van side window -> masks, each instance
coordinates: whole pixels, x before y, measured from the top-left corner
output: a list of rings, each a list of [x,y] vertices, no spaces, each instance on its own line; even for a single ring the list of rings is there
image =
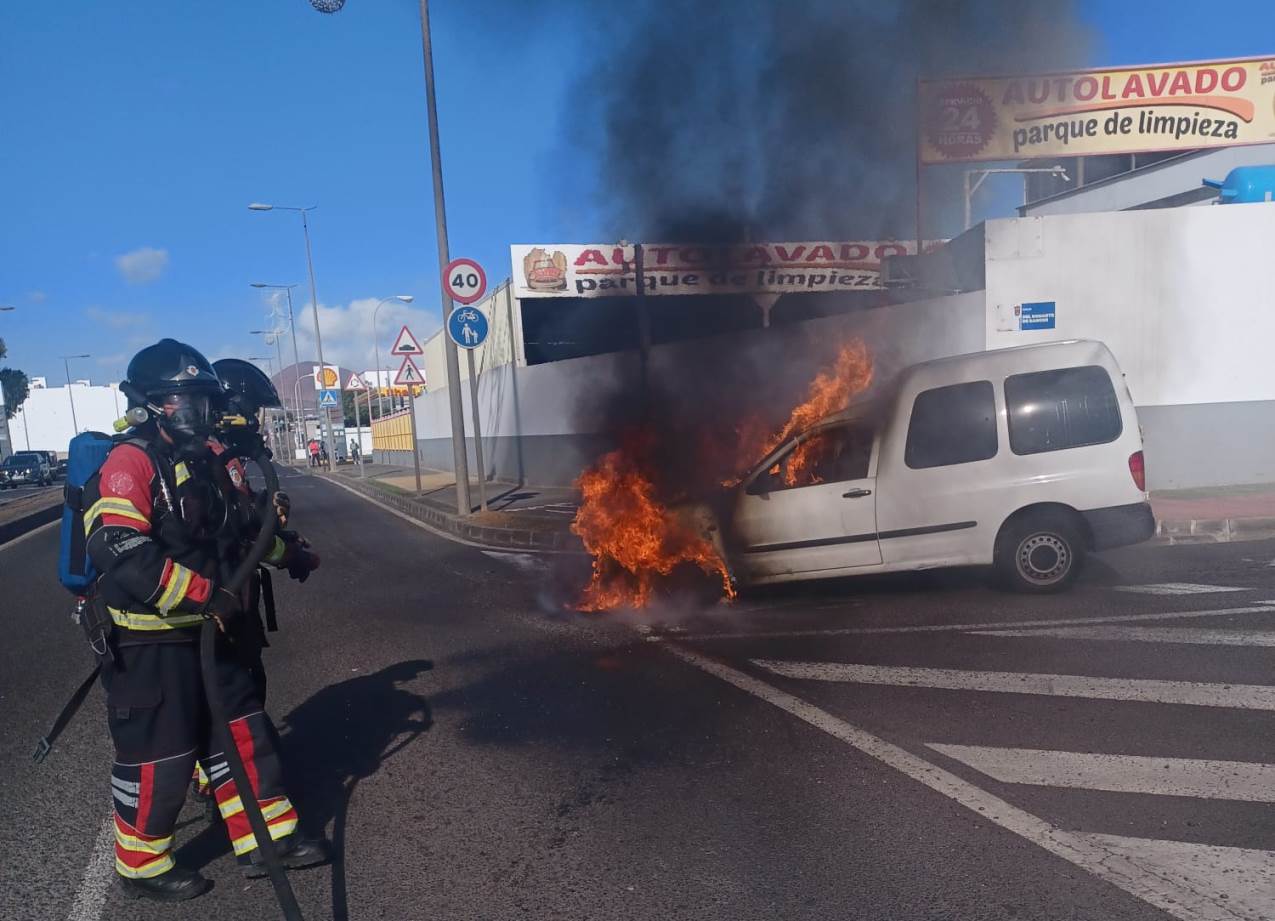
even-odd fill
[[[979,381],[969,383],[945,386],[921,392],[914,401],[905,448],[905,462],[909,468],[918,469],[960,464],[989,459],[996,455],[998,448],[994,391],[991,381]]]
[[[800,441],[754,484],[750,492],[758,493],[805,487],[831,482],[841,482],[867,478],[875,434],[872,426],[858,425],[846,425],[824,430]]]
[[[1113,442],[1122,434],[1122,421],[1117,397],[1108,372],[1100,366],[1085,366],[1008,376],[1005,381],[1010,447],[1015,454],[1026,455]]]

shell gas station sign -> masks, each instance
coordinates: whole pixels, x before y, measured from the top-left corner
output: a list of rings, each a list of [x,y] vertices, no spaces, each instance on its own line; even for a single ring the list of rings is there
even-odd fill
[[[919,157],[921,165],[1201,149],[1267,143],[1275,139],[1275,61],[1274,57],[1185,64],[1158,65],[1023,76],[922,80],[919,85]]]

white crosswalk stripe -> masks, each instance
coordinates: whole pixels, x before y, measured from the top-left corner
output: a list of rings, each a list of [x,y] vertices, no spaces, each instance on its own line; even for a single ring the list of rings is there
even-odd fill
[[[1275,711],[1275,687],[1260,685],[1230,685],[1150,679],[1103,678],[1087,676],[866,665],[830,662],[800,662],[752,659],[753,664],[775,674],[794,679],[967,691],[1037,695],[1271,711]]]
[[[960,762],[999,782],[1116,792],[1270,803],[1275,801],[1275,765],[1245,762],[1175,758],[930,743],[928,747]]]
[[[1197,645],[1248,646],[1255,647],[1275,647],[1275,630],[1253,630],[1124,626],[1097,626],[1093,627],[1069,627],[1016,630],[971,631],[972,635],[1004,637],[1034,637],[1096,641],[1121,641]]]
[[[1239,592],[1253,590],[1248,588],[1220,586],[1190,583],[1159,583],[1157,584],[1131,585],[1114,587],[1116,591],[1156,595],[1184,595]]]

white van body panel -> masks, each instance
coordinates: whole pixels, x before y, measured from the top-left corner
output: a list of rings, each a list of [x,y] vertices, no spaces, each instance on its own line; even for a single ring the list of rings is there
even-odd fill
[[[1032,506],[1057,504],[1080,513],[1147,505],[1149,496],[1136,485],[1129,467],[1130,457],[1143,449],[1135,408],[1119,367],[1106,345],[1092,341],[1068,341],[964,355],[914,366],[903,371],[884,410],[867,480],[828,483],[753,496],[743,487],[734,497],[732,529],[736,539],[730,562],[741,582],[756,584],[854,574],[993,563],[997,536],[1010,516]],[[1090,366],[1102,368],[1111,379],[1120,412],[1120,434],[1108,443],[1017,455],[1011,448],[1004,380],[1015,375]],[[919,395],[939,387],[990,381],[995,415],[995,455],[983,460],[917,469],[907,465],[906,447],[914,403]],[[842,498],[854,488],[871,490],[870,497]],[[1149,506],[1141,510],[1149,520]]]

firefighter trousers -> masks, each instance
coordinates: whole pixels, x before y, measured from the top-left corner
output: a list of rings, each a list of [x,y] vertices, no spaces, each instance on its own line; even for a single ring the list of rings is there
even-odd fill
[[[208,776],[235,854],[245,863],[257,844],[213,727],[200,667],[198,644],[191,642],[156,642],[118,647],[114,660],[103,664],[102,681],[106,693],[109,727],[116,751],[111,780],[114,810],[116,871],[123,877],[152,878],[172,869],[173,832],[198,759]],[[263,708],[259,663],[241,660],[236,647],[219,634],[217,652],[218,692],[224,697],[233,738],[273,839],[281,839],[297,830],[297,815],[284,789],[277,732]]]

